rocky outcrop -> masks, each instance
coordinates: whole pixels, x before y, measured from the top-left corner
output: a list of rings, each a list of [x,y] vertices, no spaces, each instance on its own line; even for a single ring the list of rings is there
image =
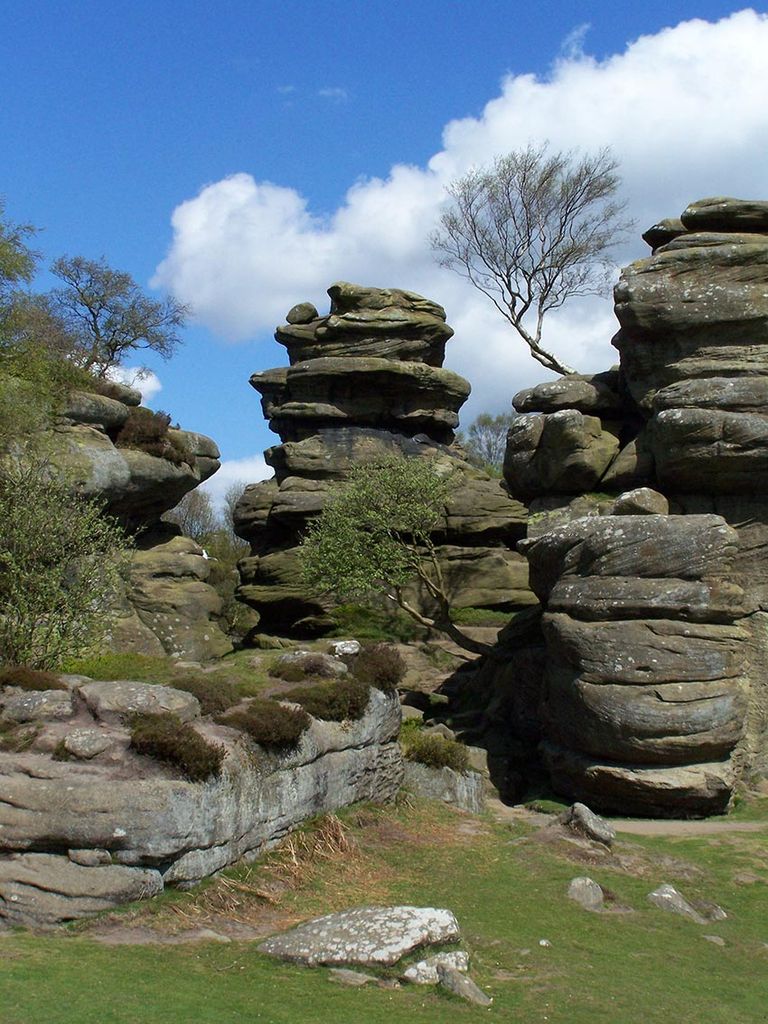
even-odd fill
[[[330,483],[343,479],[354,466],[390,454],[439,460],[461,468],[462,482],[446,507],[438,535],[440,559],[457,607],[519,608],[536,601],[527,585],[527,565],[513,546],[523,535],[527,509],[511,498],[501,484],[468,464],[453,444],[459,409],[470,393],[467,381],[442,367],[445,345],[453,333],[440,306],[414,293],[393,289],[366,288],[342,282],[330,286],[331,311],[322,318],[309,302],[294,307],[274,336],[288,349],[290,366],[254,374],[250,382],[261,395],[264,414],[283,442],[264,453],[276,476],[272,480],[249,486],[235,512],[236,530],[252,546],[252,555],[241,562],[240,598],[261,614],[260,631],[304,635],[321,632],[332,624],[329,605],[305,591],[296,559],[296,547],[308,520],[322,511]]]
[[[106,512],[119,520],[137,537],[123,593],[117,596],[107,643],[114,650],[206,660],[229,652],[232,646],[221,625],[222,602],[214,589],[207,582],[211,569],[202,549],[192,540],[180,536],[177,527],[160,522],[160,517],[220,467],[217,444],[203,434],[171,428],[168,433],[183,458],[173,461],[137,448],[116,446],[117,435],[141,400],[139,393],[123,385],[110,385],[115,397],[77,391],[70,394],[59,409],[55,426],[40,441],[52,467],[66,477],[81,494],[103,501]]]
[[[678,220],[660,221],[644,235],[654,254],[625,268],[615,290],[620,368],[590,377],[574,376],[521,392],[513,401],[521,415],[510,432],[504,475],[511,494],[525,501],[531,511],[525,548],[530,563],[532,587],[544,606],[539,662],[520,656],[526,645],[515,639],[481,675],[499,711],[504,675],[516,658],[530,676],[527,721],[536,723],[549,776],[560,792],[613,812],[680,816],[708,814],[726,809],[738,777],[768,768],[768,689],[765,684],[767,604],[768,472],[765,406],[768,386],[768,203],[718,198],[691,203]],[[505,721],[515,727],[527,717],[519,711]]]
[[[265,849],[306,818],[362,800],[382,800],[392,797],[399,787],[403,770],[397,735],[401,716],[396,698],[372,689],[367,711],[359,721],[336,723],[313,720],[294,750],[272,754],[235,729],[200,717],[200,706],[192,695],[169,687],[127,682],[109,683],[69,677],[70,692],[51,691],[57,697],[44,716],[39,705],[34,712],[35,733],[31,746],[19,753],[0,751],[0,919],[13,924],[50,924],[86,916],[124,902],[154,895],[167,886],[186,886],[244,857]],[[195,731],[226,751],[221,772],[202,783],[190,783],[177,770],[131,750],[126,722],[137,711],[168,711],[193,724]],[[7,719],[7,709],[17,703],[18,691],[8,687],[0,695],[0,714]],[[61,761],[62,747],[71,759]]]
[[[744,732],[747,703],[747,658],[749,633],[737,623],[746,613],[744,591],[729,581],[738,535],[717,516],[634,515],[579,519],[533,540],[527,549],[533,587],[547,610],[542,620],[547,652],[543,700],[544,759],[557,790],[618,813],[669,814],[669,794],[675,791],[674,813],[715,813],[728,806],[734,779],[730,756]]]

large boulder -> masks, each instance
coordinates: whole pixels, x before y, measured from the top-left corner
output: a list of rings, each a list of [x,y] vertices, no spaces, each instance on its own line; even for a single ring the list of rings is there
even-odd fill
[[[743,590],[730,580],[738,536],[719,516],[672,516],[651,514],[577,519],[527,543],[532,586],[547,608],[542,621],[546,647],[543,705],[544,757],[556,789],[601,810],[623,813],[704,814],[722,810],[730,799],[735,773],[730,761],[743,737],[748,713],[749,630],[741,625],[746,599]]]

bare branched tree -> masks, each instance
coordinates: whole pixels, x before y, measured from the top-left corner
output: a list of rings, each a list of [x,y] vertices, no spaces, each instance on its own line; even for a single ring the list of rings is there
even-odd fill
[[[135,349],[150,349],[166,359],[172,355],[180,341],[178,330],[184,326],[189,309],[171,297],[161,301],[148,298],[129,274],[113,270],[102,260],[96,261],[78,257],[61,257],[52,264],[52,273],[63,282],[65,286],[53,290],[50,295],[52,310],[77,342],[71,356],[77,364],[98,376],[105,376],[110,368],[117,365]]]
[[[631,223],[623,219],[625,204],[615,198],[619,186],[618,165],[608,149],[578,157],[571,153],[548,153],[548,146],[530,146],[497,158],[491,167],[475,169],[446,188],[453,202],[441,215],[441,226],[430,238],[438,263],[457,272],[491,300],[527,344],[534,359],[549,369],[564,375],[576,372],[540,344],[545,313],[562,305],[571,297],[605,292],[613,269],[607,253],[625,234]]]

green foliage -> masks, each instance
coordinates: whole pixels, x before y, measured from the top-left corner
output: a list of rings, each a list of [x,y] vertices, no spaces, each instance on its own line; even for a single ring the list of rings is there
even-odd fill
[[[67,690],[68,688],[65,682],[56,674],[49,672],[32,669],[25,666],[9,666],[0,668],[0,686],[12,686],[31,691],[60,690]]]
[[[154,411],[142,406],[130,408],[127,419],[115,437],[115,447],[138,449],[154,456],[162,458],[176,465],[190,461],[190,454],[179,438],[169,432],[171,416],[163,411]]]
[[[306,582],[317,590],[333,593],[341,599],[363,598],[384,587],[399,589],[415,578],[423,560],[422,548],[430,543],[430,536],[441,519],[452,485],[452,474],[441,474],[428,458],[389,457],[353,468],[347,482],[333,487],[322,513],[310,526],[300,551],[301,564]]]
[[[170,680],[174,677],[173,662],[168,658],[151,656],[128,652],[102,652],[97,654],[93,653],[84,656],[64,658],[61,668],[67,673],[86,676],[98,680],[108,681],[125,679],[155,683],[166,683],[171,686]]]
[[[391,645],[384,643],[364,644],[353,662],[352,670],[355,677],[368,685],[373,686],[386,692],[393,692],[406,674],[407,666],[401,654]]]
[[[467,626],[484,626],[493,627],[506,625],[512,617],[510,611],[501,611],[489,608],[466,607],[454,609],[453,619],[457,624]]]
[[[63,286],[52,291],[50,298],[53,312],[72,337],[71,359],[80,366],[98,376],[105,376],[111,367],[119,365],[126,356],[138,349],[152,350],[163,358],[168,359],[180,342],[178,330],[184,326],[187,308],[172,298],[159,301],[148,298],[129,274],[113,270],[104,260],[95,261],[79,257],[61,257],[52,264],[52,273],[63,282]]]
[[[359,640],[388,641],[407,643],[426,636],[426,630],[411,617],[388,601],[383,608],[380,601],[377,605],[375,594],[369,606],[357,604],[343,604],[333,607],[332,614],[336,627],[330,635],[341,638],[353,636]]]
[[[466,772],[469,767],[469,760],[466,747],[454,740],[449,739],[439,734],[419,732],[410,737],[405,752],[406,758],[433,768],[439,768],[448,767],[458,772]]]
[[[167,713],[153,714],[148,713],[134,716],[130,726],[131,746],[137,753],[164,761],[179,769],[193,782],[201,782],[220,773],[225,754],[224,747],[210,743],[196,732],[190,724],[182,722],[178,717]]]
[[[310,719],[303,709],[285,707],[272,700],[253,698],[243,707],[239,707],[218,716],[216,721],[245,733],[258,744],[269,749],[284,750],[296,747],[303,733],[309,727]]]
[[[106,612],[114,598],[127,553],[127,540],[117,523],[105,516],[99,503],[74,494],[66,483],[51,474],[45,464],[31,460],[24,466],[9,465],[0,479],[0,659],[2,663],[48,669],[57,667],[63,658],[83,653],[102,637],[107,627]]]
[[[27,240],[35,234],[37,229],[28,224],[18,224],[4,218],[5,208],[5,200],[0,196],[0,335],[2,322],[2,311],[9,293],[14,287],[31,280],[35,270],[38,254],[27,245]]]
[[[237,684],[228,680],[217,680],[208,675],[176,674],[169,683],[175,688],[190,693],[196,697],[201,705],[201,714],[214,716],[223,713],[239,702],[240,696]]]
[[[6,449],[17,439],[24,439],[25,445],[29,444],[29,435],[49,427],[58,408],[67,395],[74,389],[94,390],[92,377],[59,355],[44,339],[19,333],[15,314],[10,313],[6,321],[6,336],[0,335],[0,450]]]
[[[295,688],[283,694],[279,698],[301,705],[308,714],[317,719],[339,722],[349,720],[359,720],[364,714],[370,699],[370,687],[358,679],[343,677],[338,679],[315,684],[311,686]]]

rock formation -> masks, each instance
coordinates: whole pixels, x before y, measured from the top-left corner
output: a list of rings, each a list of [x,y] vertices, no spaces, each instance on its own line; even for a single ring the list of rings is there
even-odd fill
[[[103,682],[67,676],[68,690],[26,692],[10,686],[0,690],[0,713],[6,723],[32,727],[33,743],[21,752],[0,751],[0,923],[46,925],[90,915],[128,901],[155,895],[168,886],[185,887],[247,855],[255,855],[307,818],[357,801],[390,799],[400,786],[403,769],[397,735],[401,717],[396,697],[372,689],[367,711],[359,721],[338,723],[313,720],[294,750],[274,754],[235,729],[201,717],[198,700],[190,694],[170,687],[128,682]],[[226,751],[221,773],[199,783],[188,782],[180,772],[130,748],[127,724],[134,712],[170,712]]]
[[[522,415],[510,432],[504,475],[511,494],[527,502],[532,512],[525,549],[531,565],[531,583],[543,606],[543,638],[537,640],[544,680],[532,666],[528,689],[540,705],[538,715],[529,705],[555,789],[607,811],[679,815],[721,812],[728,804],[737,778],[768,767],[768,690],[765,685],[768,563],[768,416],[768,203],[710,198],[690,205],[678,221],[662,221],[644,235],[655,251],[625,269],[615,290],[621,368],[591,377],[569,377],[519,393],[513,403]],[[504,669],[495,666],[486,682],[498,706],[502,702]],[[502,662],[518,658],[522,645],[512,637]]]
[[[160,516],[220,467],[217,444],[203,434],[171,428],[168,433],[185,451],[185,459],[178,464],[138,448],[118,447],[113,443],[133,408],[139,407],[140,394],[127,386],[113,385],[114,397],[82,392],[73,392],[60,409],[55,426],[43,441],[52,466],[62,472],[83,495],[103,500],[106,511],[136,533],[136,549],[131,561],[125,592],[118,600],[110,629],[109,644],[110,649],[199,660],[219,656],[231,650],[231,643],[220,626],[221,600],[207,581],[211,568],[200,547],[192,540],[179,536],[176,527],[160,522]]]
[[[261,631],[300,635],[324,631],[332,622],[327,604],[306,592],[296,563],[296,547],[307,520],[321,511],[330,483],[343,479],[353,466],[390,453],[450,460],[462,469],[463,481],[448,505],[438,540],[445,573],[454,590],[454,605],[515,609],[535,601],[528,587],[526,560],[512,549],[524,533],[526,508],[512,499],[498,482],[468,464],[453,444],[459,409],[471,390],[465,379],[442,367],[445,345],[453,333],[440,306],[412,292],[339,283],[330,286],[331,311],[322,318],[309,302],[294,306],[275,338],[288,349],[290,366],[253,374],[250,382],[261,395],[264,414],[282,442],[264,453],[276,476],[272,480],[249,486],[235,512],[236,531],[252,545],[252,556],[242,561],[240,597],[261,614]]]

